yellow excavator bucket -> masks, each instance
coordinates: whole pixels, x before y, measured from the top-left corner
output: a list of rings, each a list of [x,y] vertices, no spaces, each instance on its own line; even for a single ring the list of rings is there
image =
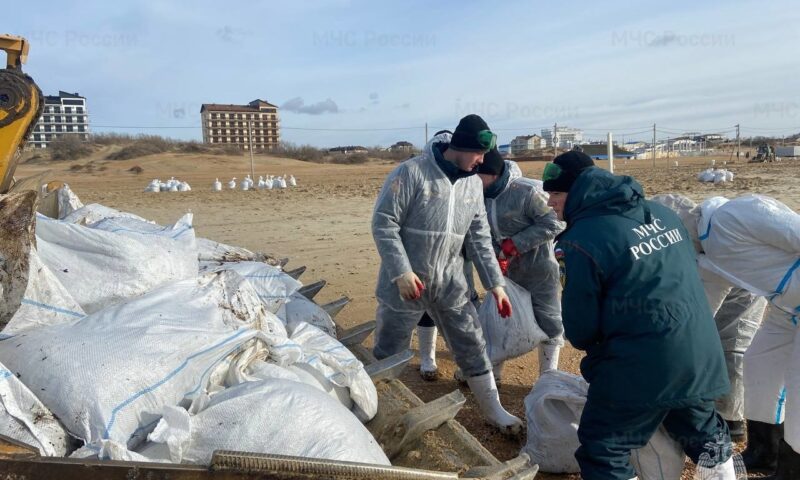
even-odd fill
[[[24,38],[11,35],[0,35],[0,49],[6,51],[7,57],[6,68],[0,71],[0,193],[6,193],[11,185],[19,154],[28,138],[35,123],[41,114],[43,106],[41,91],[31,78],[22,72],[21,67],[27,58],[28,44]]]

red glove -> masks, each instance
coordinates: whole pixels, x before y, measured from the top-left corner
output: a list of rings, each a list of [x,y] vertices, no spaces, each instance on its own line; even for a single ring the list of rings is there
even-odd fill
[[[494,296],[497,306],[498,312],[502,318],[509,318],[512,314],[512,306],[508,297],[505,291],[502,287],[494,287],[491,291]]]
[[[500,248],[504,255],[508,258],[519,256],[519,252],[516,247],[512,239],[510,238],[505,238],[501,243]]]
[[[509,260],[506,258],[497,258],[498,262],[501,272],[504,276],[507,276],[509,264]]]
[[[412,272],[407,272],[395,280],[401,296],[405,300],[416,300],[420,298],[425,287],[422,281]]]

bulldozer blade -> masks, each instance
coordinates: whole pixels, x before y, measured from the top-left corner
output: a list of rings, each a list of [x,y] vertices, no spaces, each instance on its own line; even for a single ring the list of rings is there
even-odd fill
[[[19,193],[4,195],[0,195],[0,331],[4,328],[22,303],[29,281],[30,252],[35,245],[35,218],[38,200],[38,191],[26,190]]]
[[[404,351],[368,365],[364,368],[374,382],[382,380],[392,380],[398,378],[400,374],[413,357],[414,355],[410,349]]]
[[[336,317],[341,311],[351,300],[346,296],[339,299],[324,305],[321,305],[321,307],[332,319]]]
[[[295,269],[288,271],[283,272],[285,273],[296,280],[298,280],[302,274],[306,271],[307,267],[306,266],[302,266]]]
[[[388,480],[449,480],[459,478],[455,473],[438,472],[391,466],[375,465],[341,461],[295,457],[280,455],[249,453],[229,451],[217,451],[212,455],[211,470],[218,472],[236,472],[250,475],[261,474],[273,479],[322,478],[334,480],[352,480],[365,479]]]
[[[297,292],[312,301],[314,298],[328,283],[324,280],[319,281],[302,287]]]
[[[393,425],[389,424],[384,427],[384,434],[377,439],[390,459],[400,454],[406,446],[415,441],[426,432],[437,428],[448,421],[453,419],[467,401],[459,389],[435,400],[412,409],[406,413]]]
[[[39,451],[34,447],[4,435],[0,434],[0,457],[29,458],[35,457],[39,455]]]
[[[483,480],[531,480],[535,478],[540,466],[536,464],[531,465],[529,454],[522,453],[514,458],[498,465],[474,467],[463,474],[462,478],[477,478]]]
[[[346,346],[350,346],[360,344],[376,329],[376,321],[371,321],[346,330],[342,331],[338,338],[341,343]]]
[[[51,174],[51,170],[47,170],[43,172],[19,179],[15,179],[14,183],[8,191],[9,194],[20,193],[28,190],[33,191],[40,195],[45,178]]]

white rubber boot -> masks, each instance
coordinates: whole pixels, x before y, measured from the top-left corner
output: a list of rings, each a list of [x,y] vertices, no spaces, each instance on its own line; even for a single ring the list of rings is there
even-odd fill
[[[483,375],[467,378],[467,382],[484,417],[487,422],[499,429],[502,433],[514,436],[519,435],[523,428],[523,421],[507,412],[501,405],[493,373],[490,372]]]
[[[727,461],[712,468],[700,466],[696,466],[695,480],[737,480],[733,456]]]
[[[427,381],[432,381],[438,379],[438,367],[435,359],[436,351],[437,327],[426,327],[418,326],[417,331],[420,361],[420,374],[423,379]]]
[[[501,362],[497,364],[493,364],[493,368],[492,373],[494,374],[495,382],[498,385],[501,381],[502,377],[502,373],[504,365],[504,362]]]
[[[558,361],[559,363],[561,345],[555,344],[541,343],[538,348],[539,370],[540,375],[548,370],[558,370]]]

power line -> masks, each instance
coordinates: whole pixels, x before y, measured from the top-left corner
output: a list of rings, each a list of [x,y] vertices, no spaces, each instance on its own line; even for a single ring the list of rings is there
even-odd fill
[[[324,128],[280,126],[280,130],[299,131],[355,132],[402,131],[422,131],[425,127],[421,125],[417,126],[391,127],[387,128]],[[579,128],[585,133],[592,134],[612,132],[616,135],[627,136],[652,132],[652,128],[648,126],[641,127],[590,128],[591,129]],[[102,125],[90,124],[90,128],[97,129],[201,129],[203,125],[181,125],[177,126],[157,125]],[[701,130],[686,128],[682,129],[666,127],[658,127],[657,132],[669,135],[679,135],[696,131],[702,132],[725,133],[736,132],[736,126],[729,126],[718,129],[705,128]],[[800,131],[800,127],[771,128],[740,126],[741,130],[764,132],[783,132]],[[541,126],[537,127],[513,127],[492,129],[496,132],[527,131],[539,131],[552,128],[551,126]],[[433,129],[440,130],[447,127],[428,126]]]

